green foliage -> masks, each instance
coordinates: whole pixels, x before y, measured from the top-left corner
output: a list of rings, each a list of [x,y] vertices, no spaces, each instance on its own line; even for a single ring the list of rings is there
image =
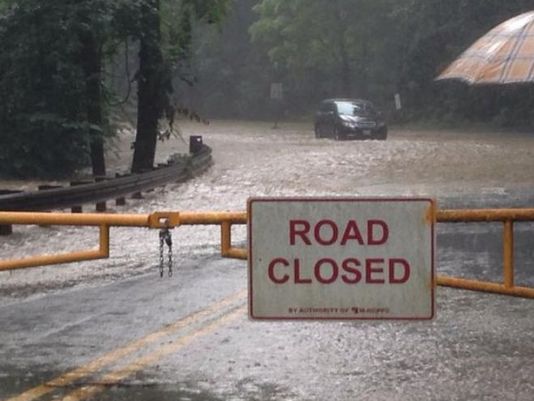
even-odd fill
[[[101,59],[113,47],[105,48],[115,31],[114,14],[124,1],[94,0],[56,0],[44,2],[33,0],[19,0],[2,13],[0,23],[0,39],[3,44],[3,50],[0,54],[0,90],[3,95],[0,101],[0,175],[27,177],[53,177],[70,175],[77,169],[88,165],[90,146],[94,140],[110,134],[106,120],[99,121],[97,125],[91,123],[90,110],[101,110],[106,114],[104,99],[90,94],[88,88],[91,81],[95,81],[96,87],[101,84],[100,72]],[[87,65],[93,65],[95,76],[91,76]],[[87,43],[91,43],[92,52],[87,55]]]
[[[176,111],[192,117],[196,109],[206,116],[229,117],[272,117],[273,107],[284,108],[286,113],[310,115],[319,100],[326,97],[349,96],[370,98],[387,111],[393,111],[393,95],[400,92],[403,102],[402,118],[450,121],[482,121],[505,126],[531,126],[534,101],[532,85],[471,87],[459,82],[437,82],[433,79],[474,40],[500,22],[531,8],[527,0],[316,0],[4,0],[0,4],[0,39],[3,45],[0,63],[0,175],[37,176],[69,174],[88,163],[90,146],[109,133],[105,116],[111,112],[110,99],[114,94],[98,71],[104,71],[105,63],[121,52],[131,56],[131,68],[124,72],[127,82],[146,79],[145,71],[149,71],[152,98],[140,101],[139,115],[151,114],[150,135],[157,135],[157,119],[166,115],[172,123]],[[274,104],[269,98],[269,89],[272,82],[283,82],[284,104]],[[137,51],[144,49],[139,54],[144,70],[137,71]],[[87,88],[97,80],[103,91]],[[130,45],[130,50],[122,50],[125,43]]]
[[[171,95],[173,91],[172,80],[172,74],[182,78],[181,65],[190,58],[191,31],[193,20],[200,20],[210,24],[218,22],[222,17],[228,0],[171,0],[167,1],[153,0],[145,0],[140,3],[141,15],[138,35],[139,43],[139,72],[137,80],[138,88],[137,129],[132,166],[132,171],[138,172],[152,167],[156,150],[157,139],[162,137],[159,132],[159,119],[165,115],[171,128],[173,124],[176,112],[183,111],[184,107],[171,103]],[[170,19],[171,23],[166,23]]]
[[[139,114],[149,113],[161,117],[165,111],[173,114],[168,95],[172,92],[170,73],[182,74],[180,67],[191,55],[192,27],[195,20],[208,24],[221,22],[229,0],[51,0],[47,1],[29,0],[5,0],[0,2],[0,39],[4,45],[0,56],[0,89],[3,95],[0,101],[0,175],[23,176],[49,176],[68,175],[87,164],[94,145],[102,142],[102,138],[110,132],[106,118],[110,113],[109,100],[115,95],[105,86],[106,80],[102,73],[105,61],[113,57],[125,42],[142,43],[140,57],[147,57],[142,64],[145,72],[132,75],[138,79],[145,79],[149,70],[149,92],[153,99],[144,99]]]
[[[161,6],[162,44],[163,52],[169,70],[173,72],[175,78],[180,79],[192,84],[195,79],[191,77],[190,70],[190,63],[194,53],[193,33],[196,25],[211,25],[220,26],[220,25],[227,13],[231,0],[168,0],[163,2]]]
[[[278,70],[288,90],[288,108],[297,105],[312,111],[317,99],[332,96],[351,96],[371,98],[387,108],[393,108],[393,94],[401,93],[405,107],[404,118],[420,118],[424,116],[479,120],[524,124],[530,120],[529,111],[534,104],[524,86],[511,89],[470,88],[463,84],[451,83],[435,83],[434,78],[473,41],[498,23],[518,14],[529,10],[531,6],[527,0],[512,0],[505,2],[493,0],[260,0],[254,8],[259,17],[250,29],[252,42],[266,49],[273,68]]]
[[[405,39],[404,55],[401,60],[401,73],[398,80],[400,90],[404,95],[411,118],[419,118],[430,115],[439,118],[443,116],[452,119],[467,121],[482,121],[500,125],[526,126],[531,118],[529,110],[534,103],[529,95],[528,86],[506,87],[508,86],[469,87],[465,84],[451,81],[435,83],[434,78],[464,50],[478,38],[499,23],[518,14],[529,10],[528,2],[524,0],[514,0],[507,2],[495,0],[449,0],[445,2],[437,0],[412,0],[396,12],[402,24]],[[502,114],[511,115],[506,111],[513,103],[520,104],[527,107],[513,107],[513,118],[502,118]]]
[[[51,176],[62,172],[67,173],[87,163],[87,138],[91,131],[84,125],[83,106],[84,98],[83,73],[73,60],[79,49],[77,42],[72,40],[70,21],[67,9],[42,2],[21,1],[2,17],[0,28],[0,39],[3,44],[3,50],[0,54],[0,90],[2,97],[0,104],[0,169],[1,175],[32,176]]]
[[[254,8],[261,18],[250,27],[251,38],[254,43],[268,48],[268,54],[272,62],[287,71],[287,79],[288,93],[292,95],[291,103],[316,102],[321,98],[333,96],[376,97],[382,95],[381,90],[391,92],[391,66],[397,61],[393,58],[387,62],[388,70],[380,66],[386,56],[393,56],[387,34],[391,32],[392,23],[388,13],[392,3],[388,0],[288,0],[263,0]],[[373,87],[372,83],[380,80],[380,84]]]

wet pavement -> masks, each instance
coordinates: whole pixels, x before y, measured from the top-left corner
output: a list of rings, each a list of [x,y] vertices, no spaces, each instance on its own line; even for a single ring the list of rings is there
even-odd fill
[[[178,268],[174,277],[160,279],[157,270],[157,233],[122,229],[112,230],[112,258],[107,261],[1,274],[0,339],[0,399],[8,399],[73,370],[77,373],[49,383],[40,399],[30,392],[25,399],[166,400],[376,400],[400,401],[453,400],[497,400],[532,401],[534,394],[534,301],[446,288],[437,289],[437,318],[431,322],[256,322],[248,320],[246,310],[246,262],[222,259],[218,256],[219,234],[215,228],[187,228],[175,232]],[[296,124],[272,131],[269,124],[219,123],[208,128],[191,126],[192,133],[204,135],[204,141],[213,147],[216,164],[206,175],[183,185],[172,185],[148,195],[143,202],[130,204],[125,212],[143,212],[157,210],[243,210],[247,196],[342,195],[419,195],[436,197],[441,207],[513,207],[533,205],[534,137],[519,136],[503,139],[496,135],[471,134],[464,138],[452,133],[392,132],[389,141],[338,142],[313,139],[310,129]],[[437,267],[440,274],[499,280],[502,274],[501,225],[500,224],[438,224]],[[9,257],[31,247],[28,253],[54,249],[64,250],[94,245],[97,235],[73,228],[24,228],[0,243],[1,255]],[[533,248],[534,228],[531,223],[519,223],[516,228],[517,283],[534,286]],[[244,245],[245,231],[237,227],[234,234],[237,245]],[[141,339],[135,348],[124,348]]]
[[[155,274],[148,274],[100,287],[74,289],[0,308],[1,321],[10,323],[1,330],[0,395],[5,399],[80,366],[87,372],[72,382],[56,383],[45,399],[59,399],[85,386],[97,386],[96,400],[323,400],[329,398],[340,400],[531,400],[533,392],[534,329],[532,300],[477,293],[439,287],[437,294],[437,318],[430,323],[366,322],[256,322],[248,320],[245,309],[245,294],[241,293],[232,302],[171,334],[140,346],[135,351],[95,371],[88,369],[92,361],[179,320],[231,296],[244,287],[246,276],[245,263],[206,256],[184,265],[175,277],[162,279]],[[184,346],[164,354],[152,364],[137,368],[136,359],[192,335],[193,339]],[[494,260],[498,251],[462,252],[468,263]],[[447,248],[438,255],[439,266],[445,265],[454,248],[457,255],[463,241],[449,241]],[[118,381],[112,373],[128,366],[132,371]],[[237,308],[237,317],[218,326],[218,320],[234,312]],[[448,268],[457,272],[461,266],[453,264]],[[213,323],[214,331],[202,332]]]

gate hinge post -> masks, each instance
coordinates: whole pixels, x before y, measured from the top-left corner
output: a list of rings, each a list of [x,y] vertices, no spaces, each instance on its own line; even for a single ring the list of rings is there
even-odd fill
[[[176,227],[180,225],[180,221],[179,212],[153,212],[148,217],[148,227],[153,229],[172,228]]]

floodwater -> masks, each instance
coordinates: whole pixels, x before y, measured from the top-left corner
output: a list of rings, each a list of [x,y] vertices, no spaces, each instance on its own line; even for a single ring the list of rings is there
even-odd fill
[[[280,129],[272,129],[272,123],[240,122],[215,122],[209,125],[187,123],[182,129],[183,135],[202,135],[204,143],[212,147],[215,166],[201,177],[187,183],[170,185],[145,195],[144,201],[131,200],[126,207],[117,208],[116,212],[143,213],[161,210],[244,210],[249,196],[428,196],[436,198],[441,207],[456,207],[525,206],[526,199],[534,198],[534,135],[501,133],[392,130],[387,141],[348,141],[338,142],[327,139],[315,139],[310,124],[281,124]],[[52,267],[22,272],[0,273],[0,303],[5,295],[13,296],[31,293],[38,282],[40,289],[52,289],[77,283],[113,279],[143,272],[157,264],[158,240],[156,232],[146,233],[144,229],[112,229],[111,260],[83,264],[82,268]],[[98,231],[67,227],[17,227],[13,236],[0,238],[0,253],[4,258],[68,251],[95,247],[98,242]],[[175,233],[176,252],[181,256],[216,251],[220,243],[217,229],[183,227]],[[128,168],[129,158],[127,154],[132,138],[131,134],[124,134],[112,154],[112,167]],[[163,161],[173,152],[187,150],[182,138],[176,138],[159,145],[158,161]],[[235,243],[244,243],[246,231],[236,226],[233,235]]]
[[[100,400],[342,400],[397,401],[457,400],[531,401],[534,397],[534,301],[439,287],[437,294],[437,318],[431,322],[411,323],[369,323],[337,322],[259,323],[238,319],[215,335],[199,338],[183,351],[100,395]],[[270,123],[215,122],[209,126],[185,125],[183,132],[203,136],[204,142],[213,148],[215,165],[202,176],[187,183],[159,189],[117,211],[146,212],[161,210],[244,210],[248,196],[428,196],[436,198],[440,207],[527,206],[534,203],[534,135],[496,133],[392,130],[387,141],[335,141],[314,138],[310,124],[283,124],[275,131]],[[158,234],[141,229],[113,229],[110,260],[0,274],[0,302],[15,306],[21,316],[43,292],[61,293],[60,288],[74,286],[99,290],[100,285],[128,278],[128,287],[143,288],[147,271],[157,275]],[[498,280],[501,273],[501,227],[497,224],[438,224],[438,273]],[[182,281],[203,273],[212,280],[222,277],[221,285],[246,285],[245,263],[218,258],[219,230],[207,227],[184,227],[174,231],[177,264],[185,263]],[[96,246],[98,233],[69,227],[16,227],[14,235],[0,240],[2,258]],[[519,283],[534,286],[532,247],[534,232],[530,223],[517,225],[516,252]],[[153,299],[139,290],[120,297],[136,317],[144,309],[135,299]],[[155,304],[169,305],[177,295],[161,290]],[[234,229],[234,243],[242,246],[247,239],[244,228]],[[214,285],[181,290],[203,294],[206,287],[218,292]],[[48,303],[69,306],[68,293],[62,303],[58,297]],[[100,308],[105,308],[105,296],[99,293]],[[28,298],[27,307],[16,302],[21,297]],[[15,348],[16,341],[8,337],[5,343]],[[175,278],[161,284],[172,288]]]

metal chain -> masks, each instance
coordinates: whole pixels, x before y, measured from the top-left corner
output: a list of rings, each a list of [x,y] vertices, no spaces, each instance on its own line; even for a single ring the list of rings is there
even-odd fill
[[[164,271],[164,247],[166,243],[168,250],[168,258],[167,262],[168,272],[168,276],[172,278],[173,272],[173,265],[172,242],[172,237],[170,232],[168,228],[162,228],[159,233],[159,269],[160,277],[163,277]]]
[[[168,247],[168,276],[172,278],[173,272],[173,263],[172,244],[172,238],[169,230],[167,230],[167,235],[165,239],[166,243]]]
[[[159,233],[159,267],[160,277],[163,277],[164,261],[164,249],[165,231],[163,228]]]

